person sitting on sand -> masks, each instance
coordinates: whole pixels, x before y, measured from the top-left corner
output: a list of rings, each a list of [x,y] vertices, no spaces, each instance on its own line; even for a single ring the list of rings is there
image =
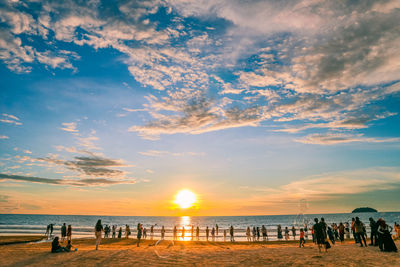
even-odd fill
[[[68,225],[67,232],[67,240],[70,241],[71,241],[72,237],[72,229],[71,225]]]
[[[304,237],[305,235],[303,228],[301,228],[300,231],[300,236],[299,247],[304,247],[305,242],[306,242]]]
[[[120,227],[118,233],[118,238],[122,238],[122,227]]]
[[[102,236],[103,226],[100,219],[99,219],[96,224],[95,227],[96,246],[96,250],[98,250],[98,246],[100,245]]]
[[[51,252],[54,253],[62,252],[66,252],[66,249],[60,245],[59,241],[59,237],[57,236],[53,239],[52,243],[52,247]]]
[[[68,243],[66,247],[65,246],[65,250],[68,252],[71,252],[72,247],[73,247],[71,243],[71,240],[68,240]],[[76,248],[75,251],[77,250]]]
[[[234,242],[234,229],[233,225],[231,225],[230,230],[230,238],[231,242]]]

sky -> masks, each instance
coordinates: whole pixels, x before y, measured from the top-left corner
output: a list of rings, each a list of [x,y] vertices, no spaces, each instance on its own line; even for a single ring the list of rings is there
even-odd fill
[[[369,206],[382,211],[399,211],[400,189],[400,2],[396,0],[353,1],[287,0],[253,1],[226,0],[78,1],[36,1],[0,0],[0,213],[130,215],[252,215],[349,212],[357,207]],[[197,195],[196,205],[184,211],[174,204],[174,196],[180,189],[189,189]]]

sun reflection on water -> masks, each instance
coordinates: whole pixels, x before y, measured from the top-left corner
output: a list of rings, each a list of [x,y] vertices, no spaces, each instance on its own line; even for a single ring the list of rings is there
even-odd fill
[[[188,241],[192,240],[192,235],[191,231],[192,231],[191,217],[189,216],[181,216],[180,225],[178,229],[178,240]],[[184,236],[182,236],[182,232],[184,226],[184,232],[185,230]]]

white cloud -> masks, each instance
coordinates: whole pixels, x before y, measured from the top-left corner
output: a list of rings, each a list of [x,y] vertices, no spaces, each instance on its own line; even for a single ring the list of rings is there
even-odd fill
[[[9,139],[9,137],[5,135],[0,135],[0,139]]]
[[[4,118],[0,118],[0,122],[9,123],[9,124],[22,125],[22,124],[19,119],[19,118],[13,115],[3,113],[2,115],[3,117]]]
[[[345,143],[357,142],[374,143],[396,143],[400,142],[400,138],[380,138],[364,137],[363,134],[353,134],[331,133],[324,134],[311,134],[307,136],[303,137],[299,139],[295,139],[295,141],[307,144],[330,145]]]
[[[65,122],[63,123],[62,124],[63,127],[60,129],[68,132],[73,132],[77,133],[79,131],[76,129],[77,125],[75,122],[72,122],[70,123]]]

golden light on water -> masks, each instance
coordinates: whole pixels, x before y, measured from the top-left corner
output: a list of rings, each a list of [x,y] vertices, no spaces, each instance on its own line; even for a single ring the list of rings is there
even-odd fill
[[[196,194],[191,191],[187,189],[183,189],[178,192],[175,198],[175,199],[174,203],[178,205],[180,208],[185,209],[192,207],[195,204],[196,200]]]

